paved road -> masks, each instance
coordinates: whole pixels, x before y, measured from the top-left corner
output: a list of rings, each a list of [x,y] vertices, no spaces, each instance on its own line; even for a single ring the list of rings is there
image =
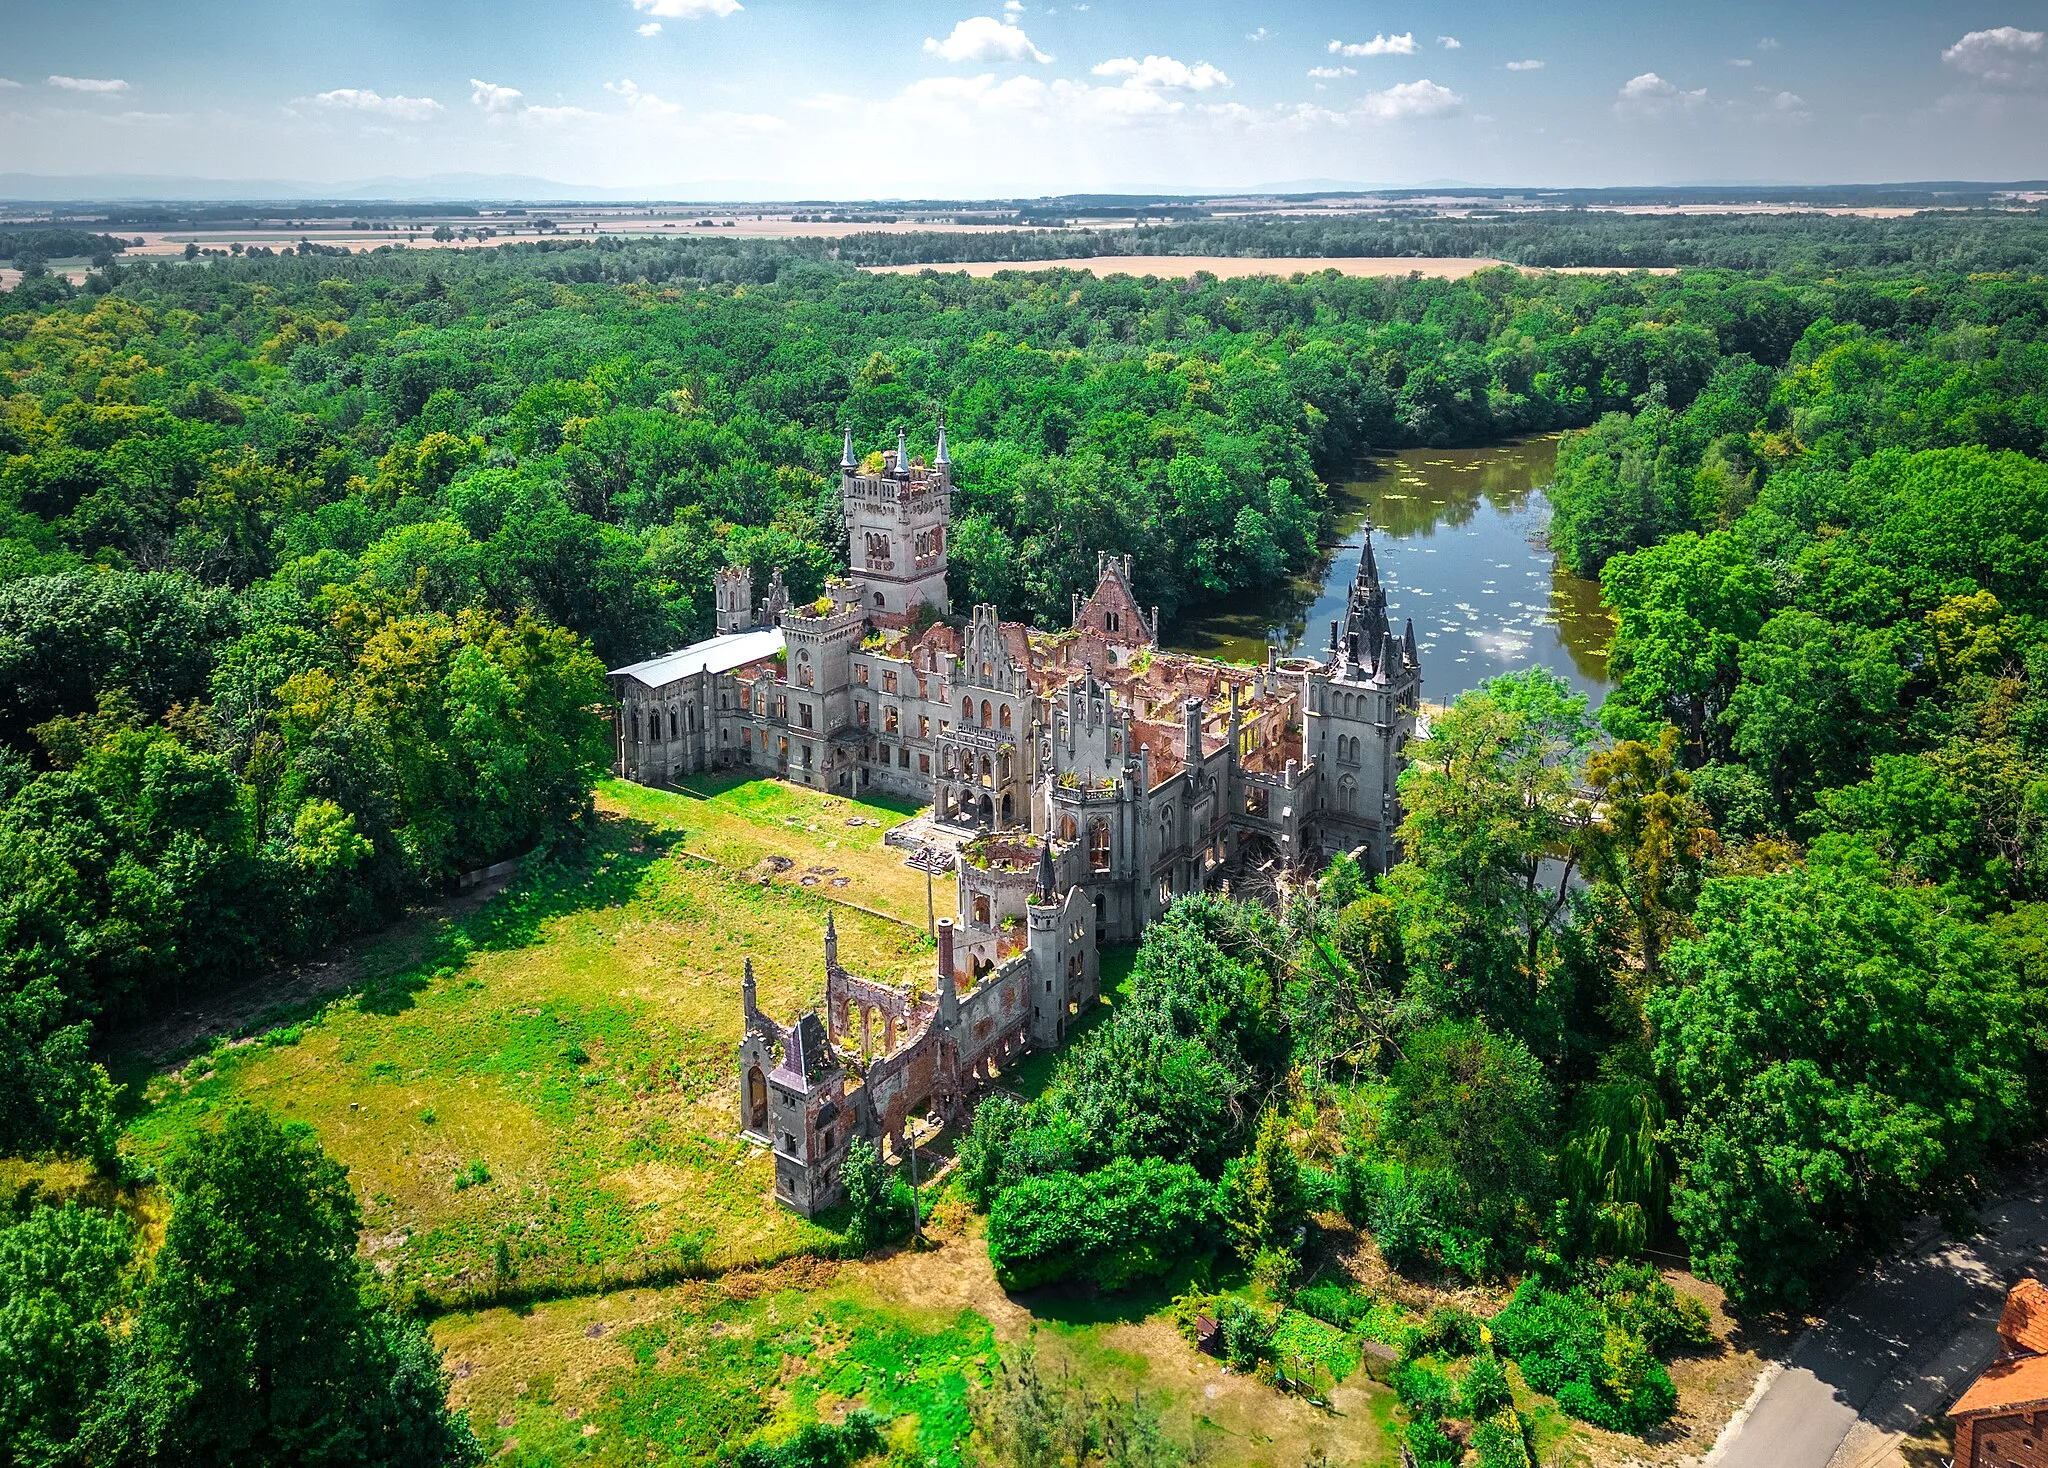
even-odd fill
[[[1706,1461],[1713,1468],[1855,1468],[1884,1461],[1900,1437],[1955,1396],[1996,1353],[1995,1325],[2008,1285],[2021,1276],[2048,1270],[2048,1176],[1985,1210],[1981,1235],[1959,1244],[1937,1239],[1875,1268],[1798,1341],[1783,1367],[1745,1419],[1726,1433]]]

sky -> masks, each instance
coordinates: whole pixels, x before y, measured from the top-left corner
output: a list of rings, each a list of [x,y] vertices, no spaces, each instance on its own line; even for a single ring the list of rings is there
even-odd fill
[[[678,197],[994,197],[1092,191],[1223,190],[1313,180],[1549,186],[2048,178],[2048,0],[1825,3],[1614,4],[1609,0],[1200,3],[1184,0],[440,0],[0,0],[0,171],[69,176],[111,173],[330,183],[462,173],[517,175]]]

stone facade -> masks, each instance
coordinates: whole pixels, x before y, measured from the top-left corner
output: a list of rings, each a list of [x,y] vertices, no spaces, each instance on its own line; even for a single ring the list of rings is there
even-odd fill
[[[807,1214],[838,1199],[837,1168],[853,1135],[901,1140],[904,1117],[928,1107],[950,1117],[1018,1050],[1061,1044],[1069,1018],[1096,997],[1096,943],[1131,941],[1177,897],[1241,878],[1304,870],[1341,851],[1380,871],[1396,856],[1397,778],[1420,703],[1421,675],[1412,626],[1394,635],[1370,542],[1326,655],[1238,666],[1160,649],[1158,611],[1139,604],[1129,557],[1099,556],[1097,587],[1058,633],[1001,621],[987,605],[953,620],[945,579],[952,483],[942,424],[932,463],[909,459],[902,434],[879,474],[863,473],[848,434],[840,472],[850,569],[813,602],[792,607],[778,574],[758,605],[744,568],[716,573],[717,637],[613,672],[619,774],[656,786],[705,770],[748,769],[846,796],[880,793],[932,804],[935,819],[981,832],[962,852],[958,920],[943,925],[933,995],[865,981],[840,969],[828,938],[825,1011],[783,1025],[758,1011],[747,980],[739,1085],[744,1128],[776,1151],[778,1198]]]

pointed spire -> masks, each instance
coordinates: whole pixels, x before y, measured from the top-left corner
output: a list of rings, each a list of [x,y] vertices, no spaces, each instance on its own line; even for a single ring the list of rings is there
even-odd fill
[[[825,963],[828,973],[837,966],[837,935],[832,913],[828,912],[827,925],[824,936],[824,949]]]
[[[1055,900],[1056,878],[1050,833],[1044,839],[1039,857],[1038,870],[1038,898],[1040,905],[1052,905]]]
[[[1407,618],[1403,641],[1405,661],[1411,667],[1419,667],[1419,660],[1413,618]]]
[[[934,461],[935,465],[944,466],[950,464],[944,415],[942,411],[938,418],[936,447]]]
[[[909,458],[907,450],[907,437],[903,425],[899,424],[898,442],[896,452],[895,471],[899,477],[907,477],[909,470]]]
[[[1379,589],[1379,578],[1371,535],[1372,527],[1369,519],[1365,525],[1365,537],[1357,583],[1376,593]]]
[[[858,462],[855,456],[852,431],[850,425],[844,429],[844,444],[841,463],[842,469],[851,471],[858,467]]]
[[[758,1014],[756,982],[751,956],[745,958],[742,989],[743,1012],[749,1021]]]

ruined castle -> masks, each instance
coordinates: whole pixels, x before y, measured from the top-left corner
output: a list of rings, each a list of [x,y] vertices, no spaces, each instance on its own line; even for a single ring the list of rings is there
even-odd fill
[[[1376,872],[1391,861],[1404,745],[1413,736],[1421,682],[1413,625],[1393,633],[1369,535],[1346,609],[1323,656],[1235,665],[1162,650],[1157,609],[1140,606],[1128,557],[1098,555],[1098,584],[1057,633],[1001,621],[988,605],[955,622],[946,582],[952,479],[943,423],[930,462],[910,457],[903,433],[871,473],[846,435],[840,478],[850,568],[812,602],[792,605],[778,572],[758,603],[745,567],[716,573],[717,636],[613,672],[619,774],[655,786],[701,771],[743,768],[851,797],[875,791],[931,804],[935,821],[977,833],[960,849],[957,917],[937,924],[938,958],[931,991],[863,979],[839,967],[832,928],[825,939],[825,1007],[784,1024],[758,1010],[750,964],[741,987],[746,1027],[738,1052],[742,1130],[774,1150],[778,1199],[807,1215],[839,1200],[838,1168],[855,1136],[904,1147],[907,1119],[932,1112],[961,1121],[974,1094],[1020,1052],[1062,1044],[1069,1021],[1098,996],[1097,944],[1131,941],[1179,895],[1214,888],[1233,875],[1298,871],[1345,851]]]

